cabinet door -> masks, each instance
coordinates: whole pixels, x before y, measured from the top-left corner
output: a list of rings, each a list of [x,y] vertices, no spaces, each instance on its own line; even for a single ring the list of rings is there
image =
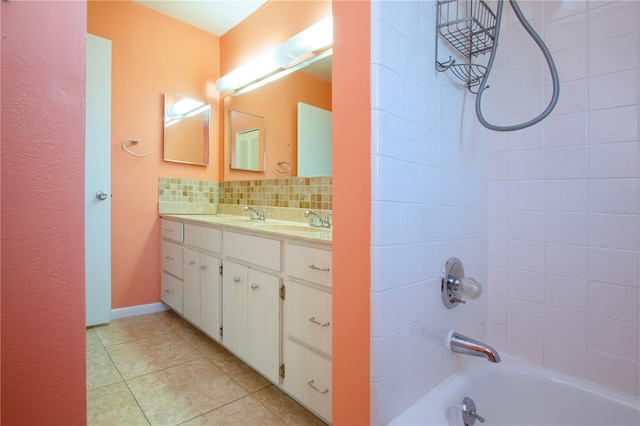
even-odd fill
[[[331,324],[332,314],[332,303],[330,291],[291,281],[286,281],[286,299],[283,303],[284,319],[284,330],[285,336],[290,336],[330,356],[332,352],[332,328]]]
[[[248,343],[247,338],[247,272],[248,268],[230,261],[226,261],[224,265],[223,276],[223,343],[232,351],[244,358],[247,352]]]
[[[204,254],[200,254],[200,293],[201,297],[200,302],[201,325],[202,330],[215,340],[220,342],[221,312],[221,276],[219,271],[221,263],[220,259]]]
[[[286,338],[284,342],[283,355],[285,367],[285,378],[283,383],[284,389],[304,403],[327,421],[331,422],[332,410],[332,364],[330,360]]]
[[[183,277],[183,246],[165,240],[161,240],[161,254],[162,252],[161,265],[163,270],[173,275],[177,278],[182,279]]]
[[[183,289],[184,317],[196,325],[200,327],[200,269],[199,252],[185,247],[184,252],[184,268]]]
[[[278,379],[280,360],[280,323],[279,318],[280,308],[279,297],[280,279],[281,278],[250,269],[248,273],[248,295],[247,299],[248,313],[248,331],[247,336],[249,344],[249,351],[246,358],[257,370],[271,380],[277,383]]]
[[[171,275],[165,272],[161,272],[161,300],[172,308],[177,312],[181,314],[183,313],[183,282]]]

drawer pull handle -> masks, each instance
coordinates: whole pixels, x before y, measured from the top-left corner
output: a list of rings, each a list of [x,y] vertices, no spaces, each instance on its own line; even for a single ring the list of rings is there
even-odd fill
[[[252,283],[250,287],[252,290],[256,290],[258,287],[258,285],[254,283],[253,284]]]
[[[169,232],[173,232],[173,229],[169,228],[165,228],[165,231]]]
[[[239,283],[241,280],[241,278],[239,277],[234,277],[234,281],[235,283]]]
[[[174,260],[174,258],[170,256],[165,256],[165,259],[170,260]]]
[[[195,265],[197,263],[193,260],[191,260],[190,263],[191,266]]]
[[[314,264],[312,264],[307,266],[311,269],[320,271],[325,272],[330,271],[330,268],[323,268],[319,267]]]
[[[317,321],[315,317],[312,317],[308,318],[308,321],[318,325],[322,327],[326,327],[330,325],[330,322],[320,323],[322,322]]]
[[[320,394],[325,394],[329,392],[329,390],[330,389],[326,388],[323,390],[321,390],[314,385],[314,380],[310,380],[308,383],[308,387],[309,386],[313,389]]]
[[[169,294],[173,294],[174,292],[168,289],[165,289],[165,292]]]

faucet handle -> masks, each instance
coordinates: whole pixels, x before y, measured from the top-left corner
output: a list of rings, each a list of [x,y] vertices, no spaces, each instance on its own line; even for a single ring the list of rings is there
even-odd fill
[[[464,421],[465,426],[473,426],[476,420],[480,421],[480,423],[484,423],[485,419],[481,416],[477,414],[475,402],[469,397],[465,397],[463,400],[462,409],[463,423]]]

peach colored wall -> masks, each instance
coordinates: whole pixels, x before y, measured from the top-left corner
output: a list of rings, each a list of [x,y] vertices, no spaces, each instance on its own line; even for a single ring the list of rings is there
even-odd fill
[[[219,39],[215,36],[158,13],[129,1],[89,1],[88,6],[88,32],[112,40],[112,277],[112,308],[118,308],[156,302],[160,300],[160,236],[157,208],[157,188],[159,176],[217,181],[220,171],[217,145],[219,105],[215,83],[218,77]],[[163,162],[163,92],[169,92],[208,101],[212,104],[210,133],[212,137],[209,167]],[[153,152],[149,157],[135,158],[122,151],[121,140],[134,137],[142,141],[134,148],[138,152]]]
[[[370,59],[370,1],[341,1],[333,1],[334,29],[333,88],[333,196],[334,210],[333,257],[333,425],[368,425],[370,418],[369,384],[370,366],[370,247],[371,173],[370,168],[371,150]]]
[[[82,2],[41,2],[2,2],[2,62],[1,188],[3,207],[1,222],[2,342],[1,387],[2,425],[80,425],[86,423],[84,240],[84,152],[86,3]]]
[[[266,166],[264,172],[257,173],[239,171],[230,169],[229,151],[225,150],[224,173],[224,181],[271,178],[292,177],[297,176],[297,102],[303,102],[328,110],[332,109],[332,98],[331,83],[316,78],[302,71],[298,71],[281,79],[239,96],[227,96],[224,100],[225,121],[229,119],[229,109],[236,110],[264,117],[266,125]],[[284,175],[277,172],[276,168],[278,160],[290,162],[292,169],[290,174]],[[227,147],[230,143],[227,139],[225,143]],[[222,134],[220,140],[225,140]]]

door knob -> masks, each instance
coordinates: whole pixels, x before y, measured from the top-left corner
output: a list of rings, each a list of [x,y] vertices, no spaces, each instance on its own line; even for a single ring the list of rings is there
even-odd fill
[[[102,201],[107,199],[108,198],[108,194],[106,192],[102,191],[98,191],[96,194],[96,197],[97,199]]]

